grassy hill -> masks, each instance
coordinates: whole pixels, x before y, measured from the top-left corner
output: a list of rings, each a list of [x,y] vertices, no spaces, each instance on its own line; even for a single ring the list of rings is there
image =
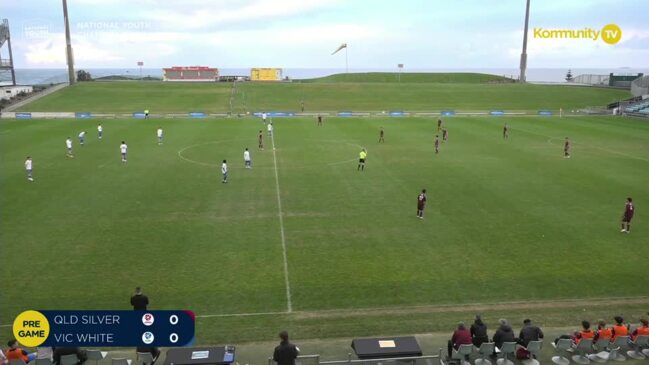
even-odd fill
[[[300,80],[300,82],[315,83],[342,82],[361,82],[366,83],[370,82],[377,83],[478,83],[501,82],[509,83],[513,80],[501,76],[478,73],[402,73],[399,77],[399,73],[379,72],[371,72],[369,73],[361,73],[339,74],[330,75],[325,77]]]
[[[586,106],[602,105],[630,96],[627,91],[601,88],[546,85],[515,84],[418,82],[406,83],[384,82],[332,82],[276,83],[237,83],[233,93],[232,83],[172,83],[151,81],[147,82],[122,82],[80,83],[44,97],[21,108],[20,111],[81,111],[127,113],[148,109],[155,113],[202,111],[207,112],[240,112],[266,110],[300,111],[302,100],[306,111],[375,110],[441,110],[445,109],[464,110],[488,110],[493,109],[516,110],[560,109],[569,110]],[[459,79],[467,74],[458,74]],[[232,97],[232,109],[229,105]],[[339,76],[333,75],[332,80]]]

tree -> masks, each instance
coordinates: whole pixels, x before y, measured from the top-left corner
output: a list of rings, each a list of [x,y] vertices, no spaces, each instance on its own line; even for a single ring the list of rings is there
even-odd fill
[[[81,81],[79,82],[86,81],[92,81],[92,77],[90,73],[84,70],[78,70],[77,73],[77,81]]]
[[[574,78],[572,74],[571,69],[569,69],[566,75],[565,79],[567,82],[571,82],[574,81]]]

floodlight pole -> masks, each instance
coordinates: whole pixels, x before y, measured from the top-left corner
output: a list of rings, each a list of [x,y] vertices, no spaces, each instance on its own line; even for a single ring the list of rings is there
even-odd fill
[[[70,85],[74,84],[75,80],[74,67],[74,63],[71,42],[70,30],[68,16],[67,4],[67,0],[62,0],[64,17],[65,28],[66,44],[66,51],[68,70],[68,76]]]
[[[520,69],[519,82],[524,83],[526,82],[526,77],[527,55],[527,42],[528,30],[529,20],[530,4],[530,0],[526,0],[526,6],[525,21],[524,28],[523,47],[521,55],[520,65]]]

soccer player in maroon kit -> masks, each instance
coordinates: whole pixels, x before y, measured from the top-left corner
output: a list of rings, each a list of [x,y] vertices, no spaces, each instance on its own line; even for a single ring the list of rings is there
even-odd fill
[[[384,143],[384,131],[383,127],[381,127],[380,132],[379,141],[377,142],[381,143]]]
[[[442,136],[443,141],[447,141],[448,139],[448,132],[446,128],[443,128],[442,130],[443,138]]]
[[[423,211],[424,211],[427,198],[426,193],[426,189],[422,189],[422,192],[418,195],[417,204],[417,217],[421,219],[423,219]]]
[[[435,147],[435,153],[438,154],[439,152],[439,144],[440,144],[439,140],[439,136],[437,135],[435,139],[434,145]]]
[[[259,131],[258,140],[258,148],[262,150],[264,149],[263,142],[263,134],[262,130]]]
[[[568,137],[565,138],[564,149],[564,158],[570,158],[570,146],[571,148],[570,142],[568,138]]]
[[[318,126],[322,126],[323,124],[323,120],[322,115],[318,115],[317,118],[317,124]]]
[[[631,197],[628,197],[626,202],[625,205],[625,210],[622,218],[621,231],[623,233],[630,233],[630,223],[633,217],[635,209]]]
[[[509,129],[507,124],[505,123],[504,127],[503,128],[503,137],[504,139],[508,139],[508,133]]]
[[[438,133],[441,129],[442,123],[442,120],[440,119],[438,119],[437,127]]]

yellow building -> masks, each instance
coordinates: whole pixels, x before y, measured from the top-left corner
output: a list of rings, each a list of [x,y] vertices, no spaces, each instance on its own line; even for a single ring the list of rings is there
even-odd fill
[[[282,68],[252,68],[250,76],[251,81],[278,81],[282,79]]]

